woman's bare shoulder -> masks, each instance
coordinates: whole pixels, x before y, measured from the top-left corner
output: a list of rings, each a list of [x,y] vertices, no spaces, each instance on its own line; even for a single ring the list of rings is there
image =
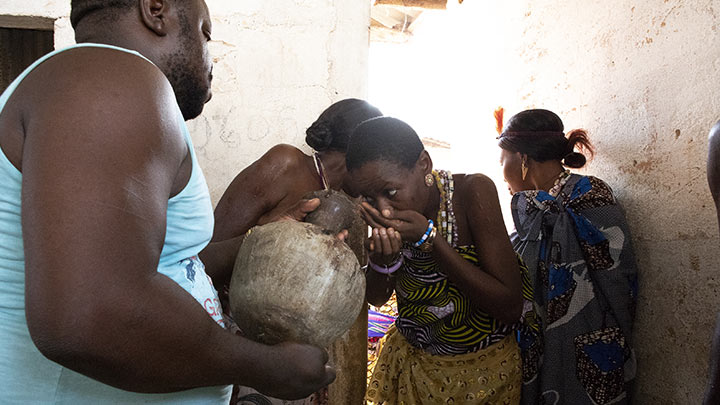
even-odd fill
[[[291,169],[296,168],[304,163],[304,160],[308,158],[308,156],[296,147],[288,144],[277,144],[270,149],[258,160],[265,165],[270,165],[278,169],[284,168]]]
[[[269,149],[268,151],[244,170],[245,178],[249,175],[254,176],[259,176],[263,178],[276,178],[290,174],[304,173],[308,163],[309,156],[296,147],[288,144],[278,144]]]

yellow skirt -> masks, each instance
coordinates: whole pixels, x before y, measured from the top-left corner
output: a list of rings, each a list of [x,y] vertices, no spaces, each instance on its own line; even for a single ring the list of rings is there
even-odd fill
[[[465,404],[519,404],[521,394],[522,374],[519,348],[512,334],[485,349],[461,355],[432,355],[409,344],[399,331],[393,325],[379,343],[377,358],[366,394],[366,403],[374,405]]]

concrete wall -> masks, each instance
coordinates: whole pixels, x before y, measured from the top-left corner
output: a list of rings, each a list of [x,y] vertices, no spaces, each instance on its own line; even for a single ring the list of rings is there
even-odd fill
[[[448,11],[424,14],[425,20],[415,30],[415,38],[403,48],[381,52],[387,58],[402,52],[402,58],[383,61],[394,69],[382,89],[375,88],[375,62],[371,64],[370,101],[416,125],[420,135],[449,141],[453,145],[450,159],[439,155],[444,164],[455,170],[488,172],[494,176],[503,199],[506,194],[499,169],[492,110],[499,105],[505,106],[508,116],[527,108],[544,107],[561,114],[567,129],[585,127],[597,147],[597,157],[586,170],[611,184],[627,211],[640,269],[640,294],[634,340],[639,364],[635,404],[700,404],[706,382],[709,348],[715,315],[720,309],[720,254],[716,216],[706,183],[705,167],[708,130],[720,115],[720,3],[712,0],[614,0],[608,1],[526,0],[513,2],[466,1],[460,6],[450,1]],[[401,105],[399,93],[409,101]],[[404,82],[403,75],[415,78]],[[419,48],[413,53],[402,49]],[[373,45],[371,59],[377,54]]]

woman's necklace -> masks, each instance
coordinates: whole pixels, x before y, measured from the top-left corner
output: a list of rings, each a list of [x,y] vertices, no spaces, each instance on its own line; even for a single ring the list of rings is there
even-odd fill
[[[451,173],[446,171],[433,171],[437,186],[440,193],[441,199],[437,220],[438,229],[438,233],[443,236],[452,247],[457,246],[458,241],[457,226],[452,203],[454,191],[454,182]]]
[[[325,173],[324,167],[317,152],[314,152],[313,154],[316,170],[321,180],[323,188],[326,190],[330,189],[329,188],[329,184],[326,178]]]
[[[565,169],[560,173],[554,181],[553,185],[548,192],[551,196],[556,197],[558,196],[561,190],[566,183],[569,178],[571,173],[570,170]]]

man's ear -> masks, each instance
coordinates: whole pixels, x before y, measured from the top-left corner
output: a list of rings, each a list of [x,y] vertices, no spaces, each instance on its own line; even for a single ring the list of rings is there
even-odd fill
[[[432,159],[427,151],[423,150],[420,155],[416,164],[418,168],[424,175],[432,173],[433,167]]]
[[[168,25],[167,27],[169,5],[167,0],[138,0],[140,11],[141,19],[145,26],[154,32],[159,36],[165,36],[168,32]]]

